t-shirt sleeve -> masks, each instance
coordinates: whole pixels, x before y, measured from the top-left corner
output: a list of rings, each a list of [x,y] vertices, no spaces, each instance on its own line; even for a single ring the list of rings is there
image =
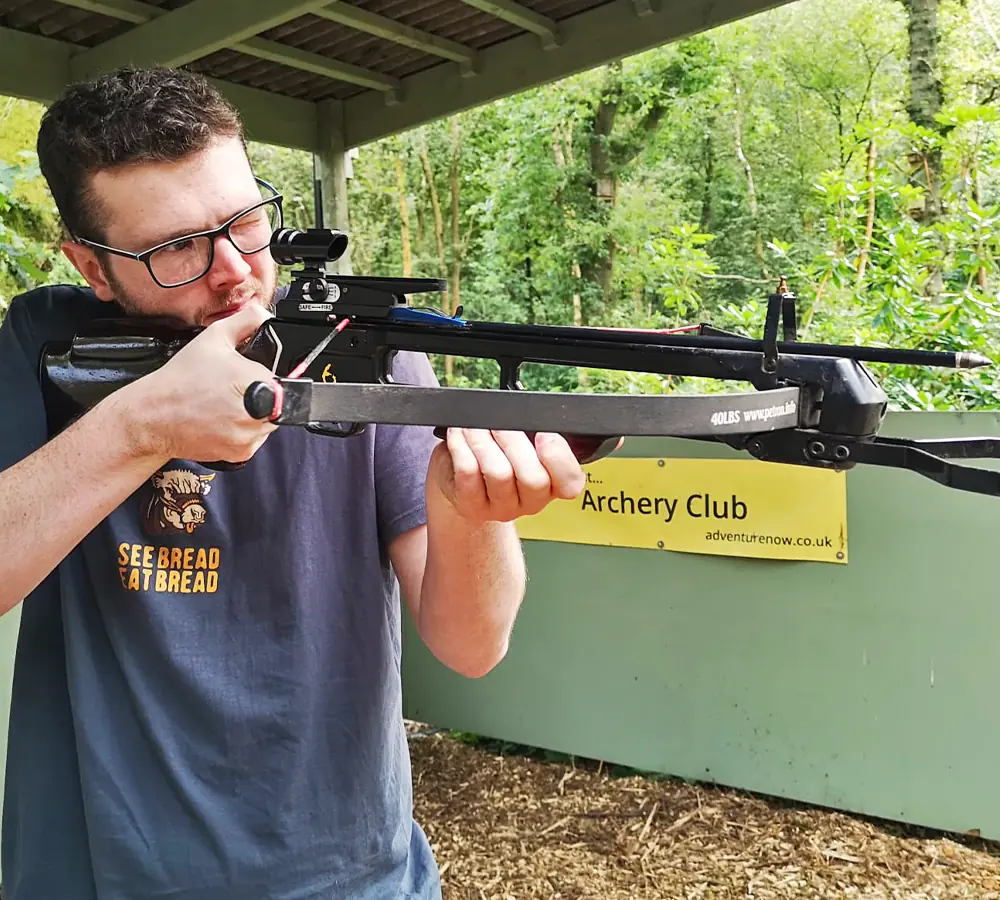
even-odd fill
[[[433,428],[420,426],[400,426],[379,424],[376,429],[375,442],[375,482],[379,531],[386,545],[405,532],[426,523],[425,488],[428,463],[434,447],[439,441],[433,434]],[[395,358],[392,372],[394,381],[402,384],[437,386],[438,381],[426,354],[402,351]]]
[[[15,298],[0,327],[0,471],[7,469],[37,450],[46,442],[48,436],[45,409],[37,373],[40,341],[33,333],[28,312],[24,303]]]

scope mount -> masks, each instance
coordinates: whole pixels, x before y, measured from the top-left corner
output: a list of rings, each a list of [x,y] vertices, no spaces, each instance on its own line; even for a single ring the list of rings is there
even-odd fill
[[[327,271],[326,264],[341,258],[347,247],[347,236],[340,232],[316,228],[299,231],[285,228],[277,230],[272,237],[271,252],[278,264],[301,264],[291,271],[288,292],[276,307],[276,315],[302,321],[336,321],[344,317],[387,318],[393,309],[407,305],[407,294],[446,291],[446,279],[341,275]]]

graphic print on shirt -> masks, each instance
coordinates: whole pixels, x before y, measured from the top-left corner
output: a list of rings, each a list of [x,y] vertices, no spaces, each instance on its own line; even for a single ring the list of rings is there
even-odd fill
[[[211,490],[211,482],[216,475],[200,475],[188,469],[175,469],[156,473],[151,478],[153,493],[146,511],[144,526],[145,533],[156,536],[172,532],[183,531],[189,534],[205,522],[207,517],[205,499]]]
[[[208,500],[215,474],[201,475],[188,467],[167,468],[153,474],[147,486],[149,499],[141,509],[141,527],[149,537],[166,539],[169,543],[138,543],[122,542],[118,548],[118,566],[123,588],[130,591],[152,591],[158,593],[213,593],[217,590],[220,549],[216,547],[183,546],[170,538],[185,538],[195,534],[210,518],[210,507]]]

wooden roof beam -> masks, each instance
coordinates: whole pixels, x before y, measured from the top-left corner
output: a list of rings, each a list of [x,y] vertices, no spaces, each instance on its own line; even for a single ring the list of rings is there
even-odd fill
[[[394,102],[401,83],[399,79],[370,70],[276,42],[259,38],[250,38],[232,45],[232,49],[263,59],[286,65],[326,77],[367,87],[391,95],[388,102]]]
[[[313,15],[416,50],[450,60],[460,64],[463,74],[475,74],[477,54],[475,48],[417,29],[394,20],[351,5],[340,0],[336,0],[327,6],[313,11]]]
[[[554,49],[561,42],[558,22],[512,0],[462,0],[463,3],[539,36],[544,49]]]
[[[234,50],[340,81],[355,84],[384,92],[394,101],[400,84],[399,80],[370,70],[276,42],[256,37],[251,37],[230,46]],[[169,14],[169,10],[136,0],[56,0],[62,4],[113,17],[136,24],[142,24]]]
[[[418,29],[338,0],[332,3],[310,11],[313,15],[404,46],[458,63],[465,75],[475,74],[477,53],[474,48]],[[56,0],[60,3],[137,24],[141,24],[166,14],[168,10],[137,0]],[[278,53],[279,44],[268,48],[269,58]],[[232,49],[244,49],[235,45]]]
[[[159,7],[136,0],[55,0],[65,5],[139,25],[166,14],[170,11]]]
[[[0,93],[41,103],[49,103],[65,88],[73,46],[57,40],[0,26],[0,45],[4,49],[0,53]]]
[[[71,81],[69,71],[71,58],[78,48],[71,43],[0,27],[0,93],[45,104],[55,101]],[[216,79],[208,79],[239,109],[249,140],[317,152],[319,148],[317,107],[314,103]]]
[[[326,0],[205,0],[193,0],[187,4],[135,27],[125,33],[74,56],[70,63],[71,79],[76,80],[88,78],[124,65],[145,65],[182,66],[310,12],[325,4]]]

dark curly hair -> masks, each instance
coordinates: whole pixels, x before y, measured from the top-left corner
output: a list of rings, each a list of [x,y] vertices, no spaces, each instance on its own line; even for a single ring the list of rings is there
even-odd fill
[[[169,68],[140,68],[126,67],[89,81],[73,85],[47,110],[42,119],[37,140],[39,163],[65,227],[71,235],[104,243],[104,225],[100,208],[90,189],[90,177],[97,172],[130,163],[146,161],[175,161],[203,148],[219,137],[237,137],[246,144],[241,115],[206,79],[193,73]]]

